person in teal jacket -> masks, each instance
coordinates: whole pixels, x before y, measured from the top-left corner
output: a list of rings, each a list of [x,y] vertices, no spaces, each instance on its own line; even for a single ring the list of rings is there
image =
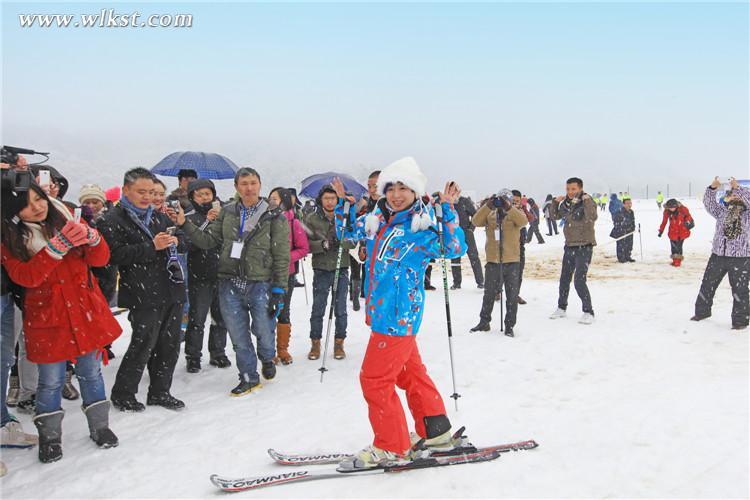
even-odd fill
[[[424,273],[431,259],[461,257],[466,251],[466,243],[453,205],[461,193],[456,183],[447,183],[444,191],[438,194],[443,214],[442,225],[445,252],[442,256],[435,211],[428,198],[426,202],[422,197],[426,192],[426,178],[413,158],[404,158],[392,164],[382,171],[378,180],[378,190],[382,196],[373,212],[356,219],[353,199],[349,199],[351,207],[347,214],[344,210],[344,186],[339,182],[333,183],[341,202],[337,210],[337,230],[343,232],[343,238],[352,241],[365,240],[367,245],[366,320],[372,331],[360,374],[360,382],[369,410],[370,422],[375,435],[374,443],[341,464],[345,468],[369,468],[410,459],[412,443],[424,438],[426,446],[438,448],[452,447],[451,425],[441,396],[427,372],[417,348],[416,337],[421,325],[424,311]],[[395,390],[396,386],[406,391],[407,400],[415,422],[415,435],[410,436],[401,402]]]

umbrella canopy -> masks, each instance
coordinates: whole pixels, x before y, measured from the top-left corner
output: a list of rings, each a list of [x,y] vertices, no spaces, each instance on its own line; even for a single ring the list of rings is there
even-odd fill
[[[227,158],[221,155],[212,153],[185,151],[172,153],[164,158],[151,169],[151,173],[167,176],[177,176],[180,170],[185,169],[191,169],[195,170],[200,178],[215,179],[228,179],[233,178],[238,169],[237,165]]]
[[[333,172],[325,172],[327,173],[316,174],[305,178],[301,183],[300,195],[309,198],[316,198],[321,188],[327,184],[331,184],[335,177],[341,180],[347,192],[352,194],[357,201],[367,192],[367,188],[361,184],[350,175]]]

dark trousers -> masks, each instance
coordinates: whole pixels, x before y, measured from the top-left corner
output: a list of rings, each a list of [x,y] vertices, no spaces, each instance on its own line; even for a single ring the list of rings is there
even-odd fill
[[[520,290],[523,280],[523,275],[525,267],[525,246],[521,244],[520,249],[520,259],[519,263],[518,284],[518,292],[520,295]]]
[[[593,310],[590,293],[586,283],[587,279],[587,274],[592,257],[593,251],[593,245],[586,245],[573,247],[565,246],[559,285],[559,294],[558,307],[563,310],[567,309],[571,280],[574,280],[574,286],[578,295],[582,302],[582,306],[583,312],[593,314]]]
[[[617,258],[619,262],[627,262],[633,257],[631,257],[633,246],[633,235],[628,236],[628,237],[621,239],[616,242],[616,246]]]
[[[227,339],[227,331],[221,313],[218,292],[218,286],[216,281],[201,281],[191,280],[188,288],[189,306],[189,317],[185,335],[185,357],[200,360],[202,356],[202,352],[205,324],[209,309],[211,314],[211,324],[209,330],[208,348],[211,359],[224,356]]]
[[[535,235],[536,235],[538,243],[544,243],[544,240],[540,231],[539,227],[539,223],[540,222],[536,221],[531,224],[527,232],[526,243],[530,243]]]
[[[548,236],[552,236],[554,230],[554,234],[557,235],[558,233],[557,225],[555,221],[550,218],[546,218],[547,225],[548,229]]]
[[[158,308],[131,309],[128,316],[132,329],[131,341],[120,365],[112,391],[112,397],[116,399],[134,396],[138,392],[138,388],[144,369],[148,366],[150,381],[148,395],[161,396],[169,393],[175,366],[179,356],[183,303],[174,303]]]
[[[513,327],[516,323],[518,303],[518,294],[520,283],[520,263],[516,262],[507,264],[489,263],[485,264],[485,286],[480,316],[481,322],[491,323],[491,319],[496,295],[500,292],[503,286],[505,290],[506,304],[506,314],[504,320],[506,327]]]
[[[672,255],[683,255],[683,246],[684,240],[670,240],[670,244],[671,250]]]
[[[362,269],[363,265],[355,258],[349,254],[350,265],[351,281],[360,281],[362,278]]]
[[[323,321],[329,297],[332,295],[332,288],[334,280],[335,271],[314,270],[313,285],[313,302],[310,323],[310,339],[322,339]],[[340,270],[336,293],[336,298],[334,307],[335,321],[335,338],[342,339],[346,338],[347,320],[348,269],[342,268]]]
[[[464,232],[465,239],[467,246],[467,255],[470,261],[472,269],[477,285],[482,285],[484,282],[482,267],[475,239],[473,230],[465,229]],[[462,282],[461,261],[461,257],[452,259],[452,268],[453,286],[460,286]]]
[[[724,276],[728,274],[733,298],[733,304],[731,316],[733,326],[744,326],[749,324],[750,314],[750,296],[748,290],[748,280],[750,276],[750,257],[728,257],[712,254],[705,269],[699,293],[695,305],[695,315],[700,316],[710,316],[715,293]]]
[[[290,310],[291,300],[294,289],[294,284],[296,281],[295,273],[289,276],[288,281],[288,287],[285,295],[285,299],[284,306],[282,310],[277,319],[277,323],[284,324],[290,324]]]

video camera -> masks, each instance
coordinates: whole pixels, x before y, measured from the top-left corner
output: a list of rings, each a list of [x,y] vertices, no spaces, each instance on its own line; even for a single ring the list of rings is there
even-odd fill
[[[2,168],[2,189],[17,192],[24,192],[28,191],[32,180],[32,173],[28,170],[18,170],[19,154],[38,155],[46,156],[42,162],[35,163],[31,165],[39,165],[49,159],[49,153],[43,152],[37,152],[30,149],[4,145],[0,150],[0,163],[6,163],[11,167],[7,169]]]

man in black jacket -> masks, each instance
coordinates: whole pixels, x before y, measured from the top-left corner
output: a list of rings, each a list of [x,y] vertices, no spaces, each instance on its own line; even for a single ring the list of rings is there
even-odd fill
[[[188,285],[189,317],[185,337],[185,353],[188,373],[200,372],[205,321],[210,309],[211,315],[208,344],[211,365],[223,368],[231,367],[231,362],[225,354],[227,331],[221,313],[217,288],[220,247],[204,250],[188,242]],[[187,191],[193,209],[185,217],[202,231],[219,215],[220,205],[213,182],[208,179],[198,179],[190,182]]]
[[[632,209],[632,199],[626,196],[623,202],[623,207],[613,215],[614,226],[610,234],[611,238],[621,238],[616,241],[616,250],[618,262],[623,263],[630,263],[635,261],[632,257],[633,242],[634,238],[633,234],[636,228],[634,213]]]
[[[126,172],[120,204],[107,212],[97,225],[111,250],[111,263],[118,266],[120,277],[118,306],[130,309],[129,318],[132,328],[131,340],[118,371],[111,395],[112,404],[122,411],[141,412],[146,407],[135,398],[144,369],[148,366],[150,380],[147,403],[175,410],[184,409],[184,403],[170,394],[173,373],[179,355],[182,311],[185,298],[184,272],[177,258],[177,247],[183,245],[173,233],[173,225],[167,215],[154,210],[151,205],[154,188],[154,177],[147,169],[135,168]]]
[[[475,227],[472,223],[472,218],[477,211],[472,200],[462,195],[454,205],[459,217],[459,225],[463,230],[467,247],[467,253],[478,288],[484,288],[484,279],[481,262],[479,256],[474,235],[474,231]],[[453,284],[451,289],[461,289],[462,280],[461,257],[452,259],[452,268]]]

